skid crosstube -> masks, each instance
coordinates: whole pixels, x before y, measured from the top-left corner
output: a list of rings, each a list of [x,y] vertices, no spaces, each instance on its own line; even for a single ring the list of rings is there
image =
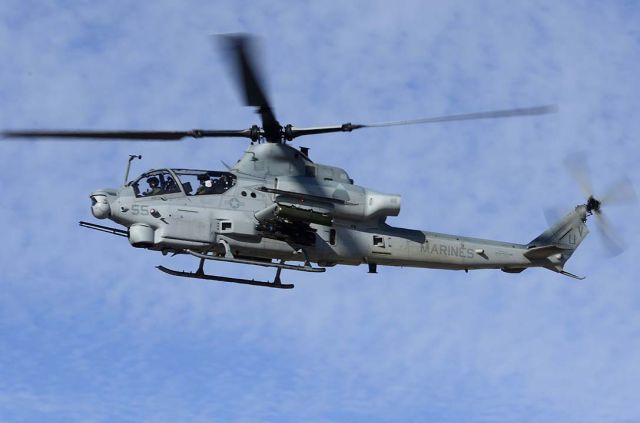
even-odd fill
[[[218,256],[199,253],[186,248],[185,252],[202,260],[208,260],[229,262],[241,264],[246,264],[267,267],[273,267],[279,269],[299,271],[310,272],[325,272],[327,268],[319,267],[313,267],[309,264],[301,265],[289,265],[282,263],[275,263],[258,261],[247,259],[236,258],[231,255],[227,256]]]

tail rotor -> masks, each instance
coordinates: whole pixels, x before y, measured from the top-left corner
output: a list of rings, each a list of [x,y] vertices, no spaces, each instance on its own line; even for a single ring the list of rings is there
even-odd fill
[[[577,153],[565,159],[565,166],[569,172],[578,184],[583,194],[587,199],[585,206],[587,214],[595,216],[598,230],[604,247],[610,256],[617,256],[627,248],[618,232],[614,230],[609,220],[604,214],[602,210],[603,206],[616,205],[627,205],[637,203],[637,196],[629,178],[625,176],[609,188],[604,195],[597,197],[594,195],[591,174],[588,164],[586,153]]]

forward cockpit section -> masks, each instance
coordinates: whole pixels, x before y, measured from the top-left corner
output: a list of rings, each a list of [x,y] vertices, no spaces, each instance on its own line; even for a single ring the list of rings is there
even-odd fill
[[[236,176],[229,172],[185,169],[162,169],[158,170],[153,170],[145,173],[135,180],[130,183],[137,198],[173,194],[181,194],[189,196],[202,195],[221,194],[233,187],[236,183]]]
[[[146,173],[141,176],[136,180],[131,183],[136,197],[146,197],[167,194],[181,193],[181,190],[172,172],[168,170],[154,170]]]

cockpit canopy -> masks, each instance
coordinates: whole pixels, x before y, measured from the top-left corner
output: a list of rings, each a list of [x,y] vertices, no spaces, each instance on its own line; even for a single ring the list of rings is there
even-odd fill
[[[179,169],[163,169],[159,170],[153,170],[143,174],[137,179],[130,183],[135,193],[136,197],[145,197],[170,194],[176,194],[181,193],[188,196],[203,195],[221,194],[233,187],[236,183],[236,176],[229,172],[199,170]]]

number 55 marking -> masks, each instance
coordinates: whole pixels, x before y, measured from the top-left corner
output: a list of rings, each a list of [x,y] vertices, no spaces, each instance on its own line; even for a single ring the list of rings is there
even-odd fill
[[[131,209],[133,215],[149,215],[148,205],[140,205],[134,204]]]

